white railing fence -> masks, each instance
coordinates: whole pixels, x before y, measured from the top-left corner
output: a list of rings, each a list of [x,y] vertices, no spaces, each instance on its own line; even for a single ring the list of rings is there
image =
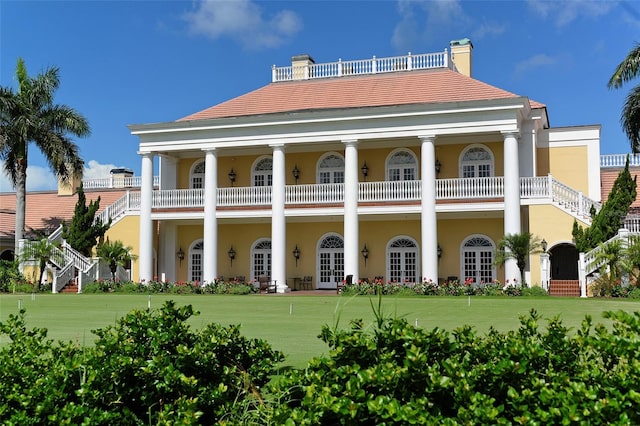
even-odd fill
[[[326,78],[346,76],[363,75],[438,68],[453,68],[453,63],[446,48],[443,52],[420,54],[410,54],[401,56],[378,58],[374,57],[370,59],[345,61],[339,60],[335,62],[323,63],[296,66],[272,67],[272,82]]]
[[[142,183],[142,176],[120,177],[112,177],[93,179],[83,179],[82,184],[84,189],[100,189],[123,188],[140,188]],[[159,176],[154,176],[153,181],[154,188],[159,186]]]

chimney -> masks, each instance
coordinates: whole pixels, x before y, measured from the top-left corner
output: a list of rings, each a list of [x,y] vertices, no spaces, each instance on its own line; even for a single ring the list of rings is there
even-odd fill
[[[112,186],[116,188],[121,188],[130,185],[126,185],[128,179],[133,177],[133,171],[129,169],[123,168],[116,168],[110,170]]]
[[[312,74],[312,67],[315,63],[314,59],[309,55],[305,54],[293,56],[291,60],[292,66],[292,72],[293,80],[297,80],[308,79]]]
[[[464,38],[459,40],[453,40],[450,42],[451,54],[453,62],[458,72],[469,77],[472,77],[472,54],[473,46],[469,38]]]
[[[81,186],[82,180],[82,174],[78,175],[73,175],[69,176],[68,180],[65,182],[58,178],[58,196],[69,196],[73,195],[77,192],[77,188]]]

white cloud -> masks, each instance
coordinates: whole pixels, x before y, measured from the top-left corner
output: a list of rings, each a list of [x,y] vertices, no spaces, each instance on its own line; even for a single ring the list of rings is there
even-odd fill
[[[57,189],[57,180],[49,168],[38,166],[28,166],[27,171],[27,180],[26,185],[27,191],[40,191]],[[8,176],[4,172],[0,174],[0,192],[14,192],[15,190]]]
[[[472,32],[472,40],[479,40],[484,38],[488,36],[497,36],[502,34],[506,31],[507,27],[506,25],[502,25],[494,22],[488,22],[484,21]]]
[[[115,168],[121,168],[111,164],[101,164],[94,160],[89,160],[88,165],[85,165],[83,173],[83,179],[97,179],[106,178],[110,177],[110,171]]]
[[[26,186],[28,192],[34,191],[57,190],[57,179],[49,168],[40,166],[28,166],[27,171],[27,182]],[[110,171],[115,168],[120,168],[112,164],[101,164],[94,160],[90,160],[84,168],[83,179],[97,179],[110,177]],[[13,192],[15,191],[8,176],[3,171],[0,175],[0,192]]]
[[[228,37],[239,42],[247,48],[276,47],[301,30],[302,22],[300,18],[295,12],[288,10],[282,10],[269,17],[263,16],[263,9],[256,3],[249,0],[219,1],[211,0],[203,0],[197,3],[194,11],[186,13],[184,17],[193,33],[207,36],[213,39]]]
[[[515,69],[517,75],[520,75],[524,73],[529,72],[538,68],[551,66],[558,63],[558,59],[548,55],[544,54],[539,54],[517,63]]]
[[[564,26],[583,16],[591,18],[596,18],[605,15],[615,8],[618,2],[608,1],[578,0],[566,1],[532,0],[528,0],[529,8],[535,13],[544,18],[548,18],[554,21],[558,27]]]

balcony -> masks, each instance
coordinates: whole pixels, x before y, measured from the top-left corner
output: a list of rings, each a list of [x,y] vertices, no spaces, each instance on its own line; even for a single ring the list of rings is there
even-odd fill
[[[576,191],[549,177],[526,177],[520,179],[520,196],[522,200],[547,200],[586,218],[592,205],[599,209],[599,204]],[[436,189],[436,200],[440,203],[465,201],[470,202],[501,200],[504,196],[504,177],[487,177],[483,178],[438,179],[435,181]],[[421,199],[421,180],[395,181],[363,182],[358,183],[358,202],[362,204],[371,203],[388,203],[388,204],[413,202],[418,203]],[[333,206],[344,203],[344,184],[330,184],[290,185],[285,186],[285,203],[288,208]],[[271,208],[271,187],[227,187],[218,189],[217,208]],[[152,209],[159,210],[201,209],[204,205],[204,189],[175,189],[173,190],[157,190],[153,192]]]

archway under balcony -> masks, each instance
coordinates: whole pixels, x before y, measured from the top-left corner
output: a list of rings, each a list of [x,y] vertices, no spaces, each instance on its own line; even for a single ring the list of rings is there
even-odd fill
[[[574,245],[569,243],[560,243],[549,249],[551,268],[551,280],[578,280],[578,261],[579,255],[578,251]]]

